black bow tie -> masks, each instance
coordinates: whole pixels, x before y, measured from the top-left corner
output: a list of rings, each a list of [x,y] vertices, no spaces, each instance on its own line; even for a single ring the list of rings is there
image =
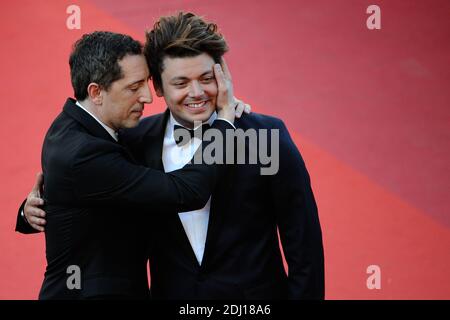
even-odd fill
[[[209,123],[205,123],[200,126],[194,129],[189,129],[179,125],[174,124],[174,138],[177,145],[182,146],[188,143],[194,136],[198,136],[202,139],[203,139],[203,135],[210,127]],[[189,139],[183,139],[185,135],[189,135]],[[200,131],[200,127],[202,131],[202,135],[200,137],[200,133],[197,133]],[[182,141],[185,140],[187,141]]]

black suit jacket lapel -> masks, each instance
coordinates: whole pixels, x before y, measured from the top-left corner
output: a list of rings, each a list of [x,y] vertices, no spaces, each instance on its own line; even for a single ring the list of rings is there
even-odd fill
[[[96,119],[95,119],[85,111],[76,105],[76,101],[74,99],[68,98],[63,108],[63,112],[70,116],[78,122],[89,132],[93,135],[97,137],[104,138],[102,139],[113,141],[111,142],[117,143],[105,129],[100,125]]]
[[[151,131],[145,133],[142,144],[144,160],[144,164],[149,167],[163,171],[164,169],[162,159],[163,144],[166,126],[170,115],[169,108],[164,113],[158,116],[156,120],[156,124]]]

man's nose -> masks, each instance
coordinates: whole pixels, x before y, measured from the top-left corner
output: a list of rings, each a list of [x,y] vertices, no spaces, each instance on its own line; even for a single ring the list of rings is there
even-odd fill
[[[204,93],[204,91],[201,85],[198,81],[193,81],[191,84],[189,94],[190,97],[198,97],[203,95]]]
[[[148,103],[146,104],[152,103],[153,99],[152,100],[152,95],[148,84],[145,84],[143,88],[143,92],[141,96],[139,98],[139,102],[142,103]]]

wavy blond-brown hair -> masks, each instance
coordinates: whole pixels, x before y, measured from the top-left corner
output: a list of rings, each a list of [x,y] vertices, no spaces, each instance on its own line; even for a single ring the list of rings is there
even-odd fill
[[[200,17],[192,13],[179,12],[175,15],[161,17],[154,25],[153,29],[146,32],[146,42],[144,48],[144,52],[155,87],[162,90],[162,85],[161,74],[164,68],[163,61],[166,56],[173,58],[178,57],[191,57],[206,53],[212,57],[216,63],[220,63],[222,57],[228,49],[225,39],[219,32],[216,24],[207,22]]]

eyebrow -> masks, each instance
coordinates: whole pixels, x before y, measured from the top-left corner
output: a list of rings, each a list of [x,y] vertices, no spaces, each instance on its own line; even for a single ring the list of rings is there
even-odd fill
[[[189,80],[189,78],[182,76],[177,76],[179,77],[175,77],[170,80],[170,82],[181,80]],[[213,71],[208,71],[204,72],[204,73],[199,76],[202,77],[208,74],[213,73]]]
[[[146,79],[141,79],[133,82],[127,85],[127,87],[133,86],[133,85],[147,81],[151,78],[149,77]]]

